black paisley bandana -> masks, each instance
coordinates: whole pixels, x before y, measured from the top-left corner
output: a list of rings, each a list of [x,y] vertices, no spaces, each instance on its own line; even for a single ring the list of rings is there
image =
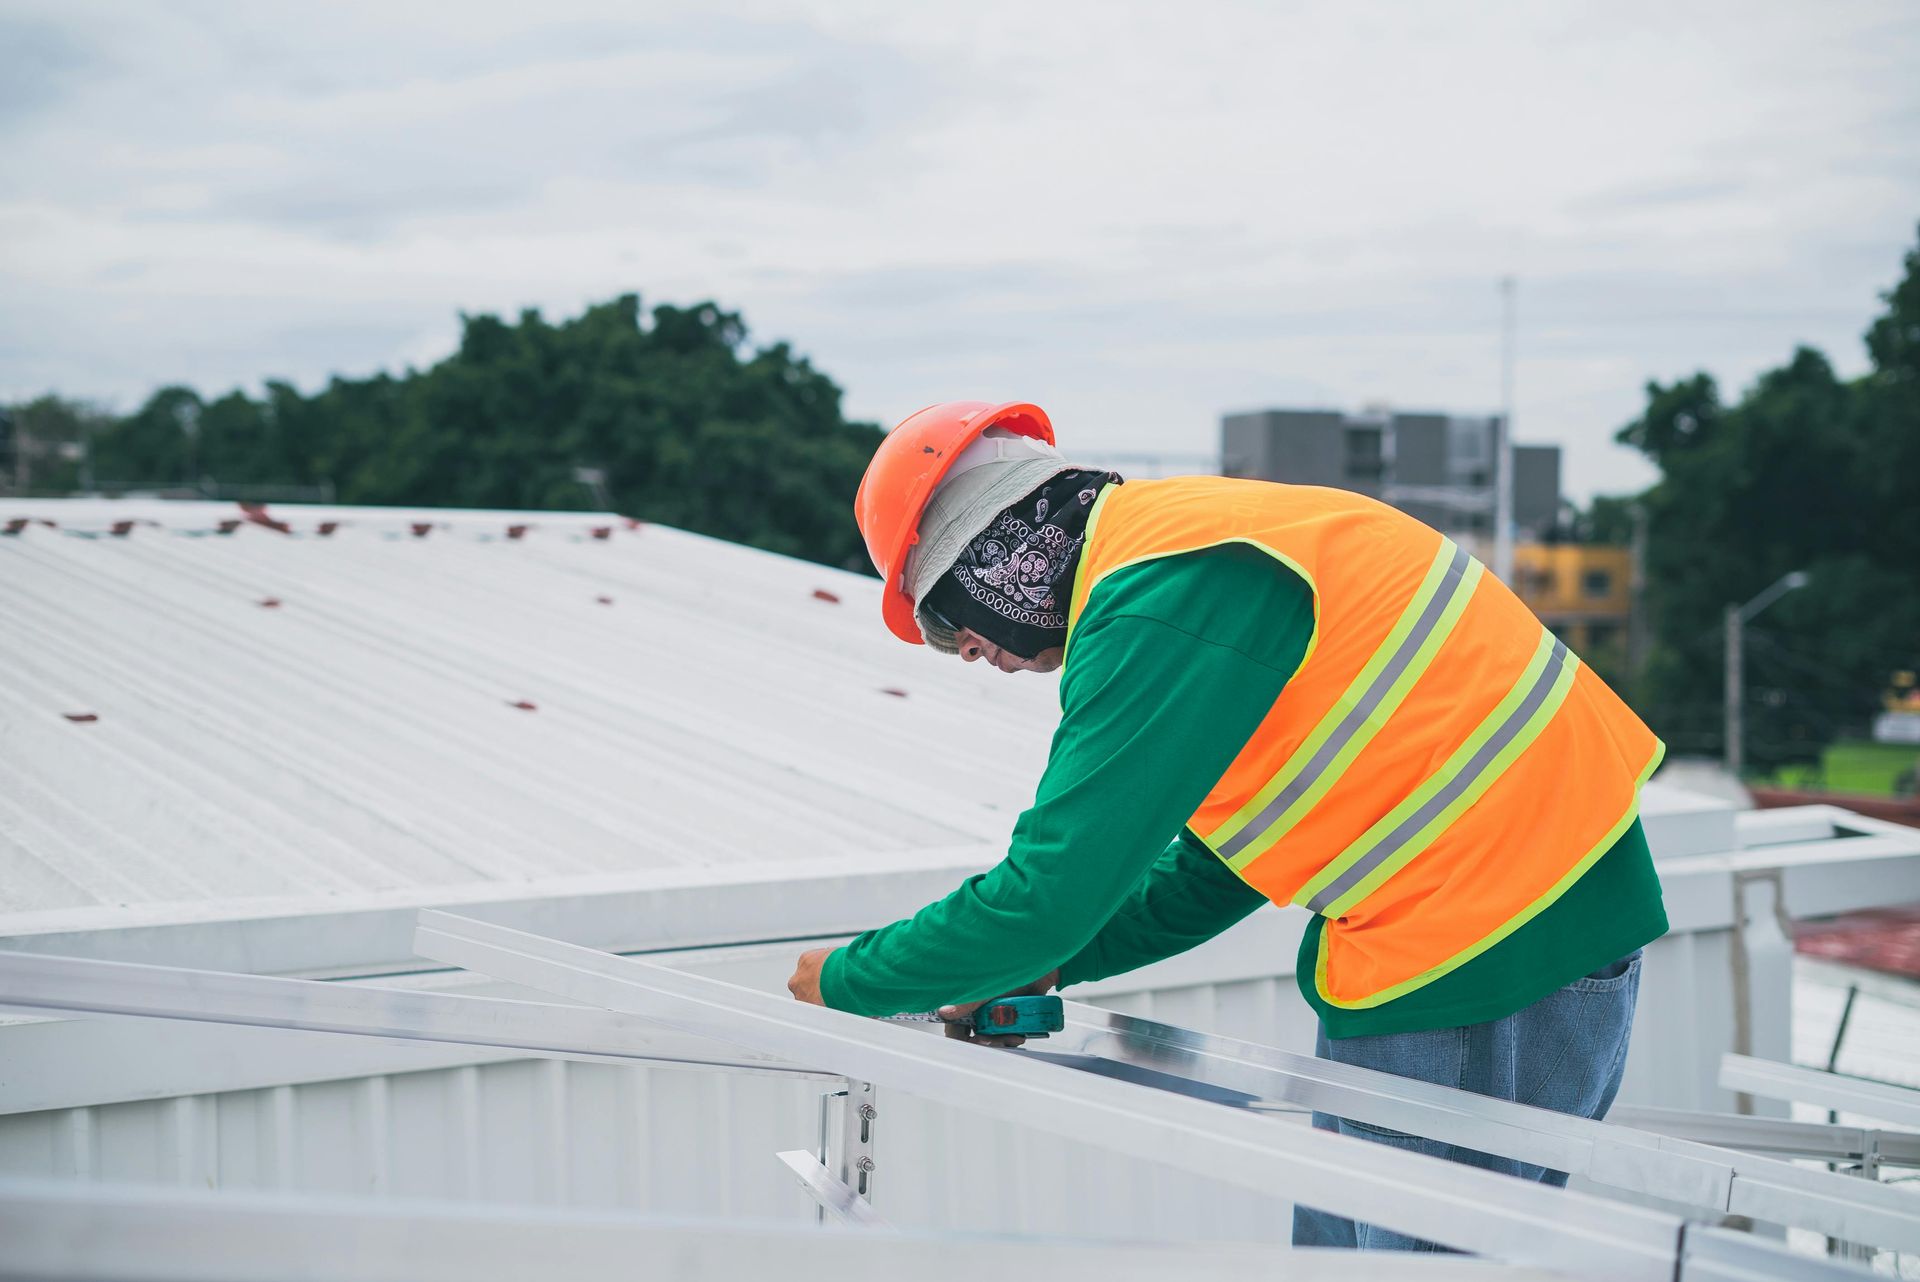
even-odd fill
[[[1030,659],[1042,651],[1065,643],[1069,592],[1093,501],[1105,486],[1122,482],[1116,473],[1075,469],[1062,473],[1005,510],[963,550],[952,569],[936,581],[923,603],[956,628],[967,628],[1017,656]]]

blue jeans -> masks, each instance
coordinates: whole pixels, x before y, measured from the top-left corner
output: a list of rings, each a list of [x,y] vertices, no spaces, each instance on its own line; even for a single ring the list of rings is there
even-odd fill
[[[1459,1027],[1331,1040],[1321,1026],[1315,1053],[1322,1058],[1590,1118],[1602,1119],[1614,1100],[1622,1076],[1637,996],[1642,954],[1637,951],[1503,1019]],[[1316,1112],[1312,1120],[1315,1127],[1546,1184],[1565,1186],[1568,1176],[1561,1172]],[[1293,1245],[1384,1250],[1442,1251],[1435,1244],[1296,1204],[1293,1231]]]

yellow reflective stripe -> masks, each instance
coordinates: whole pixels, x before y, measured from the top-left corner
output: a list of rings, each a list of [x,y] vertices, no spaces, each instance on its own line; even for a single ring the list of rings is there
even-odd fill
[[[1086,580],[1083,590],[1082,581],[1086,579],[1085,570],[1087,555],[1094,546],[1094,539],[1105,504],[1116,487],[1110,484],[1102,489],[1089,512],[1087,524],[1083,533],[1081,567],[1076,572],[1076,579],[1070,601],[1066,638],[1063,644],[1062,662],[1064,667],[1066,655],[1070,652],[1075,626],[1093,586],[1092,580]]]
[[[1639,791],[1664,758],[1665,744],[1657,740],[1653,752],[1635,780],[1632,798],[1623,814],[1572,868],[1542,895],[1492,933],[1419,975],[1364,997],[1348,1001],[1331,996],[1326,982],[1328,943],[1331,924],[1324,928],[1316,951],[1315,974],[1316,992],[1330,1005],[1343,1009],[1367,1009],[1380,1006],[1438,979],[1482,955],[1543,912],[1572,887],[1618,841],[1639,813]]]
[[[1451,756],[1448,761],[1302,889],[1293,901],[1331,918],[1344,914],[1425,849],[1483,794],[1532,743],[1559,710],[1576,675],[1579,660],[1545,629],[1533,659],[1505,697]]]
[[[1289,786],[1295,784],[1347,718],[1377,691],[1384,696],[1386,691],[1380,680],[1381,672],[1390,665],[1442,586],[1459,549],[1444,536],[1426,575],[1386,637],[1333,706],[1271,778],[1253,797],[1207,836],[1213,847],[1237,869],[1245,862],[1233,863],[1259,832],[1247,829],[1266,812]],[[1292,796],[1267,822],[1277,820],[1292,803]]]
[[[1336,703],[1266,785],[1237,812],[1207,836],[1234,870],[1239,872],[1295,826],[1327,792],[1397,710],[1451,632],[1473,594],[1484,568],[1450,540],[1443,539],[1426,576],[1388,635]]]

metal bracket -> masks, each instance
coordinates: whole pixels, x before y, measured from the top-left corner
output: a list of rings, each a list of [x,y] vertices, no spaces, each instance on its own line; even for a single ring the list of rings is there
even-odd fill
[[[877,1115],[873,1083],[849,1079],[843,1105],[837,1159],[838,1178],[854,1190],[859,1197],[870,1200],[875,1171],[874,1148],[874,1132]]]
[[[818,1210],[838,1223],[862,1228],[886,1228],[890,1226],[853,1188],[838,1179],[810,1153],[803,1149],[778,1152],[776,1157],[798,1176],[804,1189],[814,1200]]]
[[[874,1173],[873,1140],[877,1110],[874,1104],[875,1092],[872,1083],[848,1079],[845,1089],[820,1095],[816,1153],[811,1160],[828,1179],[864,1204],[870,1198]],[[840,1126],[836,1129],[832,1123],[832,1108],[835,1100],[841,1102]],[[824,1223],[828,1207],[824,1202],[816,1210],[816,1222]],[[792,1166],[791,1153],[779,1155]]]

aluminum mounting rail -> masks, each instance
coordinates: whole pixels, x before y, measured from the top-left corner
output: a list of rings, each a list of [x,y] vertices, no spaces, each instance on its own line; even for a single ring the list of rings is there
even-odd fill
[[[1874,1275],[1853,1266],[1820,1257],[1785,1253],[1781,1248],[1762,1239],[1742,1233],[1690,1224],[1686,1234],[1675,1282],[1768,1282],[1775,1279],[1790,1279],[1794,1282],[1863,1282]]]
[[[1499,1259],[1612,1282],[1672,1282],[1681,1263],[1683,1223],[1678,1217],[1517,1180],[1116,1080],[1070,1073],[1026,1055],[999,1052],[637,961],[431,910],[420,913],[415,948],[421,955],[578,1001],[659,1021],[686,1034],[739,1044],[764,1054],[991,1115],[997,1119],[1278,1197],[1302,1201],[1354,1218]]]
[[[1029,1054],[1102,1075],[1120,1075],[1185,1094],[1191,1082],[1208,1098],[1227,1091],[1247,1100],[1289,1103],[1577,1175],[1609,1187],[1893,1249],[1920,1252],[1920,1201],[1899,1189],[1761,1156],[1508,1102],[1239,1040],[1197,1032],[1068,1001],[1065,1028]]]
[[[1720,1084],[1723,1088],[1778,1100],[1805,1102],[1839,1112],[1871,1117],[1920,1131],[1920,1090],[1780,1062],[1730,1053],[1721,1057]]]
[[[680,1034],[662,1026],[592,1008],[334,982],[269,977],[0,951],[0,1008],[51,1013],[130,1016],[348,1034],[483,1047],[560,1057],[677,1064],[722,1070],[819,1076],[778,1058]]]
[[[1010,1259],[1035,1276],[1120,1282],[1240,1282],[1273,1274],[1272,1248],[1210,1243],[1119,1243],[819,1228],[803,1225],[655,1219],[620,1213],[511,1205],[231,1192],[63,1181],[0,1181],[0,1278],[15,1282],[322,1282],[518,1282],[555,1276],[570,1282],[632,1282],[650,1277],[699,1282],[775,1279],[784,1282],[970,1282],[1006,1272]],[[1437,1282],[1554,1282],[1545,1272],[1458,1257],[1410,1256],[1394,1265],[1394,1277]],[[1379,1276],[1379,1259],[1352,1252],[1303,1252],[1286,1258],[1290,1282],[1369,1282]]]
[[[1920,1133],[1732,1114],[1638,1106],[1617,1105],[1609,1114],[1609,1123],[1716,1146],[1750,1151],[1792,1159],[1808,1159],[1839,1163],[1871,1162],[1879,1166],[1920,1167]]]

